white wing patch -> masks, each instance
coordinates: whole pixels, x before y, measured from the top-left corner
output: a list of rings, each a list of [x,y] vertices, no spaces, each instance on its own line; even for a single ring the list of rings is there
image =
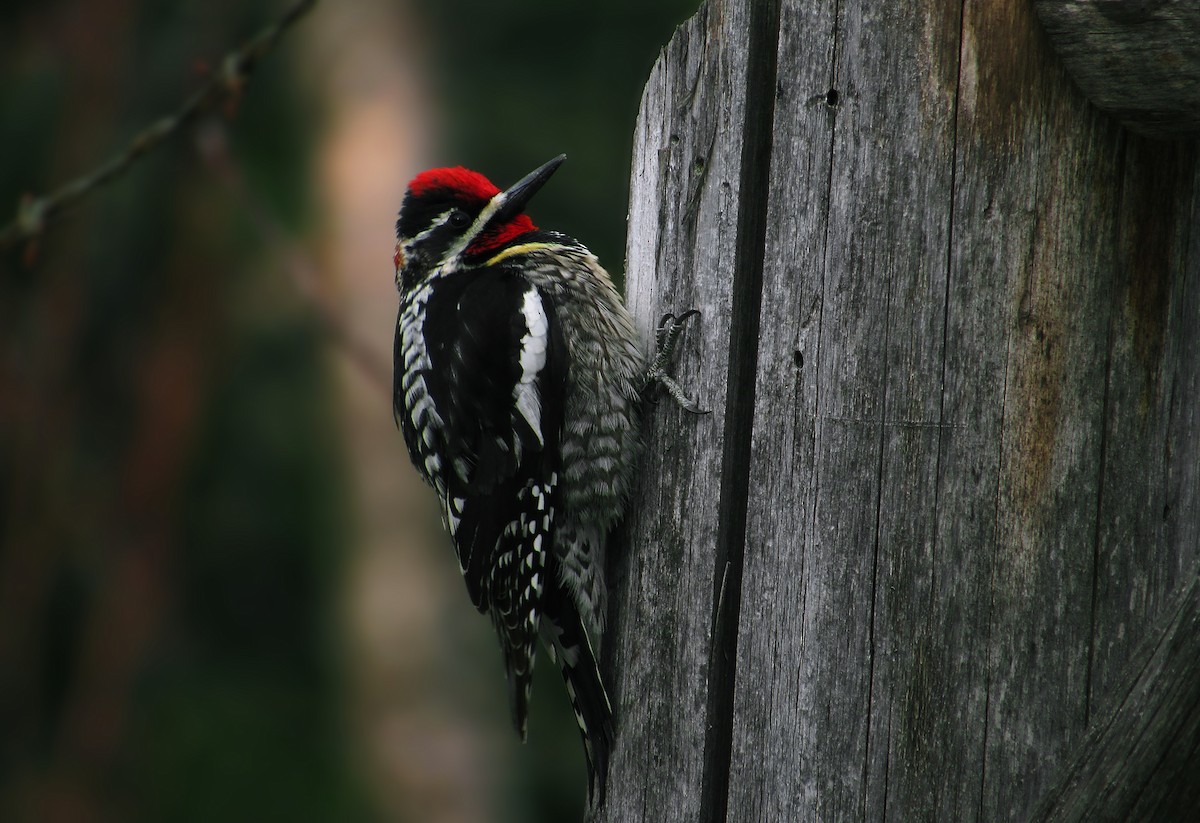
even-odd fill
[[[540,444],[544,445],[540,416],[541,411],[539,390],[534,382],[545,364],[548,341],[548,323],[540,295],[536,287],[532,287],[524,294],[521,308],[526,324],[527,331],[521,340],[520,364],[522,373],[513,390],[517,410],[529,424]]]

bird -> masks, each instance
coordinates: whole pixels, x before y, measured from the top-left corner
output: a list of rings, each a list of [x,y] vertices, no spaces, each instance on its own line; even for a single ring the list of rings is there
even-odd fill
[[[561,672],[581,734],[587,767],[589,809],[603,801],[614,731],[612,709],[597,662],[607,611],[605,557],[607,537],[624,512],[641,449],[641,401],[659,384],[687,411],[702,412],[668,372],[678,338],[695,311],[663,317],[655,336],[655,352],[647,356],[633,320],[607,271],[581,242],[565,234],[538,228],[524,209],[566,158],[560,154],[503,191],[482,174],[462,167],[434,168],[417,174],[407,185],[396,224],[395,282],[400,296],[394,342],[393,412],[413,464],[435,494],[473,605],[491,618],[503,652],[513,724],[524,741],[537,639]]]

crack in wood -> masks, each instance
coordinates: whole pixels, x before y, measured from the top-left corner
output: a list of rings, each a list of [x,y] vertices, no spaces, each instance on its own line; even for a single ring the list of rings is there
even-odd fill
[[[775,98],[780,11],[781,1],[751,3],[746,80],[746,102],[740,176],[727,394],[713,602],[712,627],[702,784],[701,823],[721,823],[726,820],[729,788],[742,573],[750,476],[760,313]]]

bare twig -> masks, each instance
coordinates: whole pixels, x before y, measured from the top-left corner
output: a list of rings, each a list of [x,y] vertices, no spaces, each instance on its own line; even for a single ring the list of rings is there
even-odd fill
[[[225,101],[237,99],[255,65],[273,48],[284,31],[308,12],[316,4],[316,0],[299,0],[277,20],[223,59],[219,67],[202,87],[192,94],[176,112],[155,122],[134,137],[125,149],[98,167],[66,184],[49,194],[40,197],[24,196],[19,203],[15,219],[0,230],[0,250],[5,250],[37,237],[47,224],[92,191],[126,172],[135,162],[195,120],[198,115]]]
[[[391,366],[387,354],[357,333],[341,309],[323,287],[318,267],[311,256],[290,240],[285,229],[249,185],[229,150],[225,129],[219,121],[212,119],[198,130],[197,143],[202,158],[218,179],[226,185],[249,215],[254,225],[267,242],[284,256],[288,273],[303,301],[312,311],[322,331],[338,346],[372,383],[389,396],[393,390]]]

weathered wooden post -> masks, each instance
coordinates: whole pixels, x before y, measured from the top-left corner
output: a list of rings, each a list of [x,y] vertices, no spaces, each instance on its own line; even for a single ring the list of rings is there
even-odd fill
[[[643,487],[621,543],[632,546],[616,564],[612,626],[604,651],[619,724],[604,821],[990,820],[1159,818],[1200,807],[1200,706],[1196,571],[1200,540],[1200,142],[1147,140],[1096,109],[1071,80],[1028,0],[712,0],[671,39],[648,82],[637,129],[627,268],[630,303],[647,333],[663,312],[701,308],[704,321],[689,329],[677,373],[714,413],[698,419],[664,403],[651,415]]]

